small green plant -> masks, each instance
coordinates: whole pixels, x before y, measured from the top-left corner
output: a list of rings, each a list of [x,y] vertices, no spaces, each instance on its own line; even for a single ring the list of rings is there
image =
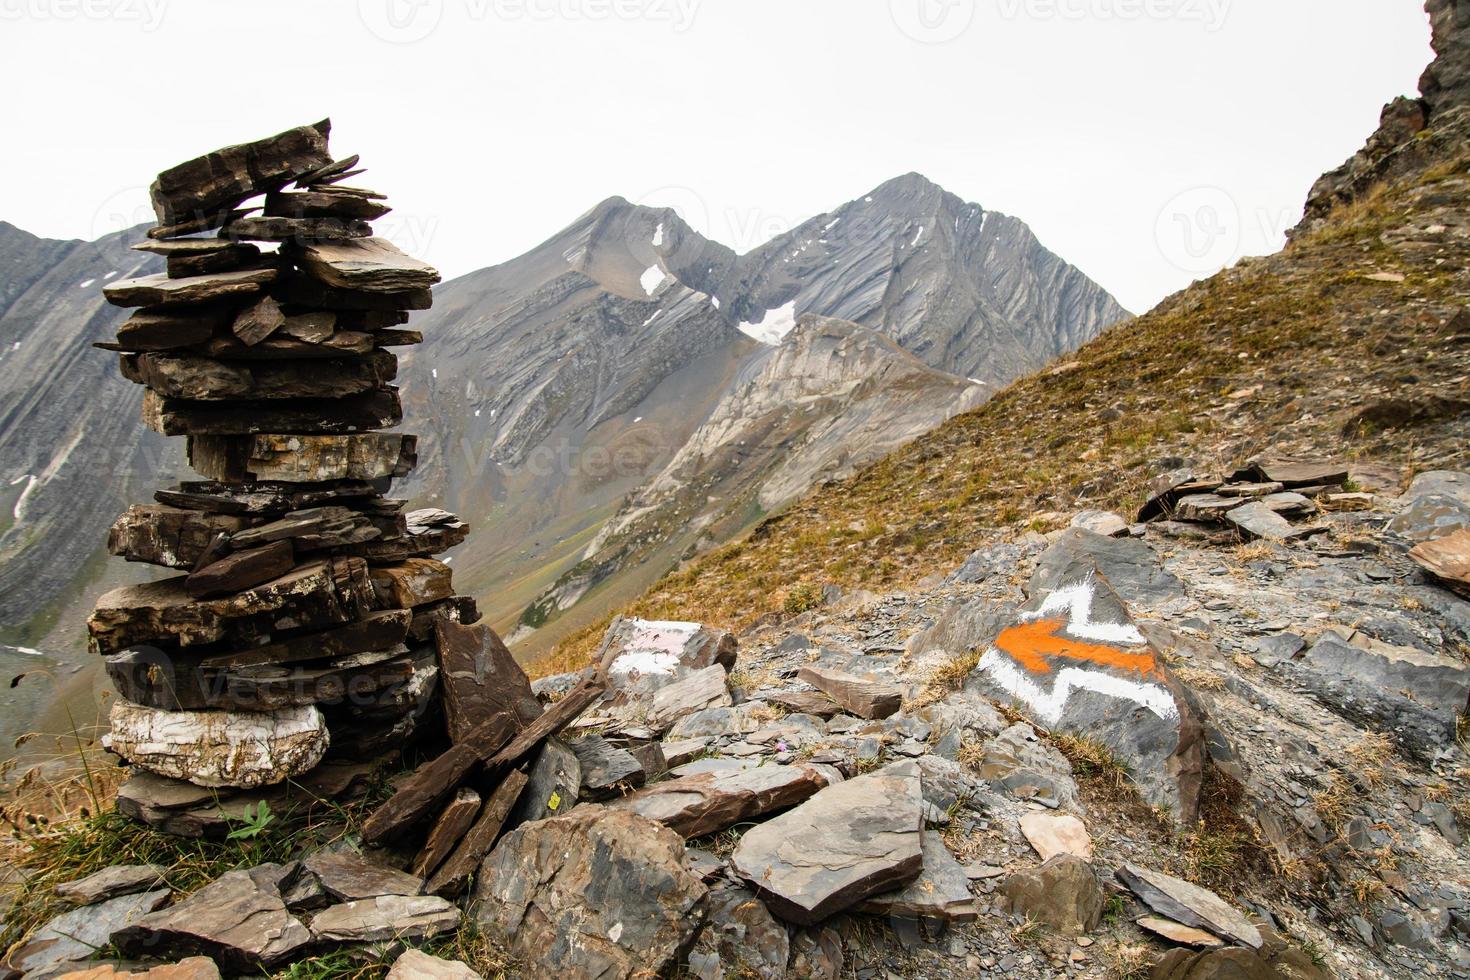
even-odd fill
[[[226,836],[226,840],[231,841],[253,840],[263,834],[276,819],[267,801],[260,800],[255,811],[237,821],[240,825]]]
[[[784,604],[784,609],[788,614],[795,615],[817,608],[822,604],[823,596],[823,590],[819,584],[812,582],[802,582],[792,587],[787,594]]]
[[[1101,916],[1103,923],[1109,927],[1114,926],[1122,920],[1126,910],[1125,902],[1121,895],[1114,894],[1109,896],[1104,906]]]

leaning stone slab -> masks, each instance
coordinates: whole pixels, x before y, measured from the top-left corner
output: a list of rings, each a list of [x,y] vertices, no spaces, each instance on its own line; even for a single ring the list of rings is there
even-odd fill
[[[810,684],[830,697],[851,714],[869,720],[887,718],[901,709],[903,697],[902,689],[897,685],[872,676],[863,676],[807,664],[798,671],[797,679]]]
[[[871,914],[916,919],[933,919],[954,922],[970,922],[978,918],[978,910],[970,890],[968,874],[946,848],[940,833],[925,831],[922,840],[923,867],[919,877],[902,889],[874,896],[861,902],[855,907],[856,911]]]
[[[150,195],[160,224],[176,224],[190,219],[201,213],[211,213],[232,208],[258,192],[277,189],[295,177],[332,163],[327,144],[331,121],[324,120],[313,125],[297,127],[261,140],[225,147],[167,169],[159,174],[150,189]]]
[[[907,761],[824,788],[805,803],[747,832],[730,859],[737,876],[755,888],[778,916],[805,926],[814,924],[869,897],[904,886],[915,879],[922,869],[922,797],[918,765]]]
[[[280,885],[288,869],[280,865],[266,864],[253,869],[229,872],[178,904],[139,919],[114,939],[124,953],[197,952],[209,955],[228,970],[245,973],[281,964],[308,945],[312,938],[308,928],[288,912],[280,895]]]
[[[1051,730],[1094,739],[1104,743],[1127,767],[1145,800],[1168,808],[1178,819],[1190,824],[1196,819],[1206,751],[1200,709],[1141,634],[1109,580],[1092,567],[1076,567],[1070,559],[1071,578],[1055,579],[1055,569],[1039,567],[1031,583],[1032,603],[990,642],[966,685],[967,690],[1018,705]],[[1137,583],[1151,578],[1143,569],[1128,572]]]
[[[579,761],[581,772],[580,798],[592,801],[607,799],[643,785],[647,777],[644,767],[632,753],[610,743],[599,735],[590,735],[570,742],[569,746]]]
[[[814,767],[797,765],[785,766],[766,765],[748,769],[736,768],[673,779],[655,784],[610,804],[609,808],[628,810],[666,825],[687,839],[702,837],[795,805],[809,798],[828,784],[828,777]]]
[[[1299,658],[1282,663],[1278,669],[1285,671],[1326,707],[1357,724],[1389,733],[1406,751],[1421,761],[1431,761],[1440,749],[1455,742],[1457,721],[1470,702],[1470,670],[1463,660],[1385,643],[1357,631],[1328,630]]]
[[[290,708],[271,713],[239,713],[219,711],[169,712],[120,701],[114,704],[110,714],[111,732],[102,739],[106,747],[129,762],[162,776],[184,780],[202,787],[251,788],[276,784],[309,771],[322,760],[330,740],[323,714],[313,706]]]
[[[1241,535],[1250,540],[1262,539],[1277,542],[1286,542],[1311,534],[1316,528],[1294,526],[1263,501],[1253,501],[1230,510],[1225,515],[1226,522],[1236,528]]]
[[[512,954],[537,964],[540,974],[570,980],[626,980],[633,977],[658,975],[676,965],[704,919],[708,905],[708,889],[685,865],[683,839],[672,831],[635,814],[588,805],[565,815],[522,826],[503,838],[481,866],[472,914],[483,933],[508,945]]]
[[[118,865],[107,868],[81,879],[57,885],[55,889],[57,896],[76,905],[84,906],[143,891],[163,887],[165,868],[154,864],[139,865]]]
[[[484,717],[503,711],[510,713],[527,725],[544,711],[533,693],[526,675],[494,630],[485,625],[469,626],[442,620],[435,624],[435,644],[441,672],[444,708],[451,741],[459,741]],[[437,561],[422,572],[431,577],[442,568],[445,581],[450,580],[448,567]],[[419,566],[406,562],[397,567],[408,573]],[[388,568],[374,572],[387,579],[394,577]]]
[[[310,921],[311,931],[318,940],[336,942],[419,941],[453,931],[459,927],[460,912],[457,906],[445,899],[430,895],[387,895],[345,903],[328,908],[314,915]]]
[[[1264,941],[1261,933],[1245,916],[1212,892],[1184,880],[1129,863],[1117,870],[1117,878],[1138,896],[1153,911],[1176,922],[1206,930],[1238,944],[1255,949],[1260,949]]]
[[[170,896],[169,890],[165,888],[138,894],[130,894],[73,910],[53,919],[40,929],[22,946],[11,953],[6,962],[15,970],[28,974],[36,974],[60,964],[89,958],[114,941],[121,932],[165,904]]]

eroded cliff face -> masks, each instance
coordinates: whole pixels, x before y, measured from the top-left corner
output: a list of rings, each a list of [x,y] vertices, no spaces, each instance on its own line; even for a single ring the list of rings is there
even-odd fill
[[[1399,97],[1384,106],[1379,127],[1361,150],[1339,167],[1323,175],[1311,188],[1302,222],[1289,234],[1294,239],[1323,226],[1331,210],[1356,200],[1378,184],[1418,173],[1437,160],[1461,151],[1470,132],[1470,3],[1465,0],[1427,0],[1425,7],[1431,25],[1431,41],[1436,57],[1421,76],[1419,98]]]

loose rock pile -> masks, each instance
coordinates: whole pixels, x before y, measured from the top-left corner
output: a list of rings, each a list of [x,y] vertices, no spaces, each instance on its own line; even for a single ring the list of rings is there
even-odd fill
[[[122,374],[144,387],[143,422],[164,435],[186,436],[189,463],[203,479],[157,490],[154,503],[133,505],[110,529],[111,553],[181,574],[105,594],[88,622],[91,640],[121,698],[112,709],[109,748],[133,764],[136,775],[120,794],[120,807],[143,820],[186,834],[220,830],[231,809],[215,803],[215,790],[266,791],[291,779],[324,796],[341,792],[363,764],[402,744],[437,706],[440,673],[432,642],[437,624],[471,623],[479,617],[472,600],[455,595],[449,566],[431,557],[465,540],[467,526],[438,509],[404,513],[404,502],[386,497],[392,482],[415,467],[416,436],[387,430],[403,420],[392,348],[419,343],[421,335],[402,328],[411,310],[428,308],[438,272],[373,235],[369,222],[389,212],[380,193],[347,185],[359,158],[332,160],[328,120],[251,143],[223,148],[160,173],[151,191],[159,222],[135,248],[165,257],[167,272],[105,286],[111,304],[139,308],[104,348],[119,352]],[[262,194],[260,207],[242,206]]]

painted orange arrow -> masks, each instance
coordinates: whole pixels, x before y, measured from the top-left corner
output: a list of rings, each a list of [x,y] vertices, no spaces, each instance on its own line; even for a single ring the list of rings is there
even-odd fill
[[[1132,652],[1105,645],[1089,643],[1060,635],[1066,624],[1059,620],[1039,620],[1014,626],[1003,631],[994,644],[1017,661],[1030,672],[1038,674],[1051,673],[1052,667],[1047,658],[1060,658],[1090,662],[1147,676],[1158,674],[1158,667],[1152,654]]]

